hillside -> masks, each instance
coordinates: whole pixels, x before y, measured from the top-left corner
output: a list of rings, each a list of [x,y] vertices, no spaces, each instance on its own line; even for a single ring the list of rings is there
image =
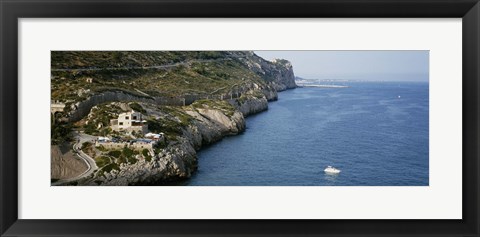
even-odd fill
[[[187,178],[197,169],[196,151],[227,136],[243,132],[246,126],[244,117],[268,109],[268,101],[277,100],[277,91],[296,87],[292,65],[285,60],[266,61],[252,52],[236,51],[210,51],[206,52],[182,51],[128,51],[123,52],[79,51],[53,51],[51,64],[52,102],[57,106],[65,106],[62,111],[56,112],[52,118],[52,145],[78,142],[84,153],[84,157],[90,156],[98,167],[86,177],[66,184],[91,185],[134,185],[155,184]],[[148,131],[136,131],[114,130],[111,121],[117,119],[120,115],[132,111],[140,113]],[[142,143],[147,132],[162,134],[162,138],[152,146],[143,147]],[[95,139],[100,136],[119,141],[109,143],[97,144]],[[72,129],[77,130],[80,135],[72,136]],[[140,149],[135,148],[135,144],[139,144]]]
[[[266,61],[251,52],[207,51],[209,52],[181,51],[131,51],[125,52],[103,51],[53,51],[51,64],[52,70],[51,76],[52,80],[52,99],[67,102],[72,101],[76,102],[96,93],[107,91],[121,90],[138,96],[165,96],[176,97],[188,95],[226,95],[235,90],[244,90],[254,84],[265,88],[282,84],[279,80],[286,68],[291,67],[288,62],[280,61],[275,63]],[[288,88],[296,86],[289,83]]]

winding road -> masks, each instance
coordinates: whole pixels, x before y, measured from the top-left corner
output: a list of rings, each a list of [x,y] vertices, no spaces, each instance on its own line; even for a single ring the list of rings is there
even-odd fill
[[[51,184],[54,186],[60,185],[71,182],[90,176],[94,171],[98,169],[97,164],[96,166],[95,160],[86,154],[81,150],[82,145],[86,142],[90,142],[94,144],[96,137],[78,132],[74,132],[74,136],[77,141],[72,147],[77,156],[85,162],[87,166],[87,171],[86,169],[83,173],[76,177],[72,178],[59,180]]]

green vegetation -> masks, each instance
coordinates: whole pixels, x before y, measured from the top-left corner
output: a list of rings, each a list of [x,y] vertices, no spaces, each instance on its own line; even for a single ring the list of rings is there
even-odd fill
[[[149,151],[147,149],[143,149],[142,152],[142,154],[147,162],[150,162],[152,158],[152,156],[151,156]]]
[[[214,59],[224,57],[228,55],[228,52],[222,51],[52,51],[51,54],[52,59],[51,64],[52,68],[69,68],[73,69],[86,68],[119,68],[123,66],[129,66],[146,67],[180,62],[197,59]]]
[[[265,96],[262,92],[258,91],[253,91],[252,96],[253,96],[259,99],[264,98],[265,98]]]
[[[108,173],[112,171],[113,170],[118,170],[116,171],[120,170],[120,166],[118,164],[114,163],[111,163],[106,165],[101,168],[100,169],[97,174],[99,176],[104,176],[105,173]],[[101,183],[96,183],[99,184]]]
[[[87,149],[91,148],[93,144],[90,142],[84,142],[81,147],[81,150],[85,152],[86,152]]]
[[[131,148],[125,147],[121,150],[112,150],[107,153],[108,156],[115,158],[117,164],[126,163],[128,162],[129,163],[133,164],[137,162],[135,155],[138,155],[139,153],[138,151],[130,149]]]
[[[51,144],[56,145],[61,144],[65,142],[69,142],[73,140],[73,138],[71,134],[72,129],[72,125],[67,123],[56,123],[51,125]]]
[[[109,164],[102,168],[103,171],[105,172],[109,172],[113,170],[119,170],[119,165],[115,163],[110,163],[112,164]]]
[[[81,150],[86,154],[90,156],[95,159],[96,155],[95,147],[94,147],[92,143],[88,142],[86,142],[82,144]]]
[[[247,80],[263,86],[268,75],[259,71],[255,72],[250,69],[250,65],[245,62],[245,57],[260,62],[264,60],[245,52],[209,51],[86,51],[52,51],[51,57],[52,75],[52,99],[64,101],[80,101],[93,94],[108,91],[120,91],[140,97],[151,98],[150,96],[176,97],[186,95],[194,95],[225,94],[229,92],[233,86],[243,83]]]
[[[109,135],[113,133],[112,129],[110,127],[110,120],[117,118],[119,114],[126,111],[111,102],[110,104],[103,104],[93,107],[91,111],[89,116],[84,119],[84,124],[82,127],[85,133],[92,135],[99,136],[105,136]]]
[[[178,122],[179,122],[181,127],[185,127],[189,125],[193,119],[191,116],[186,113],[185,112],[183,109],[177,107],[169,106],[162,106],[157,109],[164,113],[170,115],[171,118]]]
[[[174,141],[178,139],[175,137],[182,135],[184,128],[190,125],[193,119],[190,115],[186,114],[181,108],[169,106],[163,106],[156,108],[160,111],[166,115],[161,117],[154,119],[156,118],[151,118],[147,119],[148,128],[151,132],[158,133],[164,133],[168,141]]]
[[[86,134],[95,135],[96,135],[97,131],[96,127],[93,123],[89,123],[84,125],[83,126],[84,131]]]
[[[162,132],[165,134],[167,140],[172,141],[173,141],[177,140],[176,136],[180,136],[183,133],[181,124],[178,122],[170,119],[164,118],[161,118],[157,119],[148,119],[147,122],[150,131],[157,133]]]
[[[100,145],[96,148],[99,150],[103,152],[106,152],[108,150],[102,145]]]
[[[205,59],[213,59],[222,58],[224,56],[226,52],[218,51],[199,51],[198,54],[198,58]]]
[[[265,98],[265,96],[262,92],[258,91],[253,91],[253,93],[249,94],[245,94],[239,97],[236,101],[239,104],[237,105],[241,105],[251,98],[254,97],[258,99]]]
[[[122,153],[125,157],[129,158],[134,156],[133,155],[135,154],[135,151],[127,147],[124,147],[122,151]]]
[[[127,83],[129,84],[124,83],[120,83],[116,82],[118,83],[106,83],[105,85],[99,86],[92,88],[93,92],[98,93],[100,93],[110,91],[121,92],[132,95],[138,97],[149,99],[153,99],[153,97],[149,96],[147,96],[134,90],[131,90],[132,83]]]
[[[127,147],[122,148],[124,149],[118,150],[111,150],[103,155],[96,158],[95,161],[97,165],[100,169],[97,174],[97,175],[101,176],[113,170],[120,170],[120,165],[124,163],[134,164],[139,161],[134,157],[140,154],[140,152],[131,149]],[[152,157],[148,154],[148,156],[143,155],[146,160],[150,161]],[[142,150],[142,154],[144,153]],[[147,152],[148,153],[148,149]]]
[[[234,112],[233,107],[225,102],[219,102],[208,99],[221,99],[244,92],[253,88],[267,88],[269,83],[277,78],[288,63],[286,60],[278,60],[274,63],[266,61],[251,52],[241,51],[51,51],[51,99],[63,102],[66,106],[64,110],[55,121],[65,121],[69,111],[75,108],[75,103],[82,101],[93,95],[110,91],[120,92],[145,99],[172,105],[184,105],[196,100],[192,105],[192,109],[207,108],[219,109],[228,116],[232,116]],[[126,111],[112,103],[95,106],[88,117],[74,124],[88,134],[97,136],[122,135],[109,129],[110,120],[115,118],[120,113]],[[169,115],[167,116],[148,120],[149,129],[153,132],[164,132],[168,141],[174,141],[183,133],[183,129],[191,123],[193,118],[180,109],[169,106],[157,108]],[[51,140],[53,145],[71,141],[70,133],[72,125],[64,123],[52,123]],[[147,115],[146,103],[139,103],[128,101],[130,108]],[[237,101],[242,104],[247,97],[242,97]],[[264,95],[260,93],[252,95],[259,98]],[[198,100],[202,98],[208,98],[207,100]]]
[[[161,141],[157,143],[153,146],[153,149],[155,154],[159,154],[161,151],[167,147],[167,142],[165,141]]]
[[[96,158],[95,159],[96,165],[100,168],[106,166],[106,165],[111,163],[110,158],[105,156],[101,156]]]
[[[110,156],[114,156],[112,157],[118,158],[122,155],[122,151],[118,150],[111,150],[113,151],[109,151],[108,154]]]
[[[221,110],[224,114],[230,117],[234,115],[235,109],[233,106],[226,101],[214,100],[198,100],[193,103],[192,103],[191,107],[195,109],[204,108],[208,108]]]

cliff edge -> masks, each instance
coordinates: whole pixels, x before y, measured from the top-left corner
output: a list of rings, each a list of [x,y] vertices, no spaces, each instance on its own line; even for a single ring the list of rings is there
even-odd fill
[[[138,152],[124,148],[120,150],[109,150],[104,147],[90,148],[99,169],[89,176],[70,183],[70,185],[158,185],[189,178],[197,168],[197,151],[206,145],[219,141],[224,137],[238,134],[245,131],[245,117],[268,109],[268,101],[278,100],[278,91],[295,88],[295,78],[291,63],[285,60],[266,61],[252,52],[235,51],[227,52],[217,52],[129,52],[98,52],[53,52],[52,69],[52,100],[66,105],[64,111],[53,117],[60,123],[71,124],[80,128],[85,133],[96,136],[123,136],[138,137],[138,134],[123,134],[111,131],[108,122],[122,112],[130,110],[140,111],[147,119],[150,132],[165,134],[163,140],[151,149]]]

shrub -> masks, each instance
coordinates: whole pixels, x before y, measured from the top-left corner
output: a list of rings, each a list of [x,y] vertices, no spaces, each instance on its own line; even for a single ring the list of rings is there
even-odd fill
[[[105,166],[111,163],[109,158],[105,156],[101,156],[95,159],[95,161],[97,166],[100,167],[100,168]]]
[[[108,173],[112,171],[113,170],[118,170],[120,169],[118,164],[114,163],[110,163],[112,164],[109,164],[103,167],[102,170],[104,172]]]
[[[147,149],[143,149],[142,152],[142,154],[147,162],[150,162],[152,158],[148,150]]]
[[[84,142],[82,145],[81,149],[84,150],[89,148],[93,145],[92,144],[91,142]]]
[[[130,164],[134,164],[138,161],[137,160],[136,158],[132,156],[132,157],[127,158],[127,159]]]
[[[71,124],[52,124],[51,131],[51,143],[52,145],[56,145],[61,144],[65,142],[69,142],[73,140],[72,137],[71,132],[72,128]]]
[[[127,158],[129,158],[133,156],[134,154],[134,150],[131,149],[127,147],[124,147],[122,151],[122,154]]]
[[[118,150],[112,150],[114,151],[110,151],[109,150],[108,155],[116,158],[119,158],[122,153],[122,151]]]
[[[102,145],[101,145],[97,147],[97,149],[103,152],[106,152],[108,150]]]
[[[97,135],[98,132],[96,127],[93,123],[89,123],[84,125],[83,124],[84,132],[87,134],[93,135]]]

